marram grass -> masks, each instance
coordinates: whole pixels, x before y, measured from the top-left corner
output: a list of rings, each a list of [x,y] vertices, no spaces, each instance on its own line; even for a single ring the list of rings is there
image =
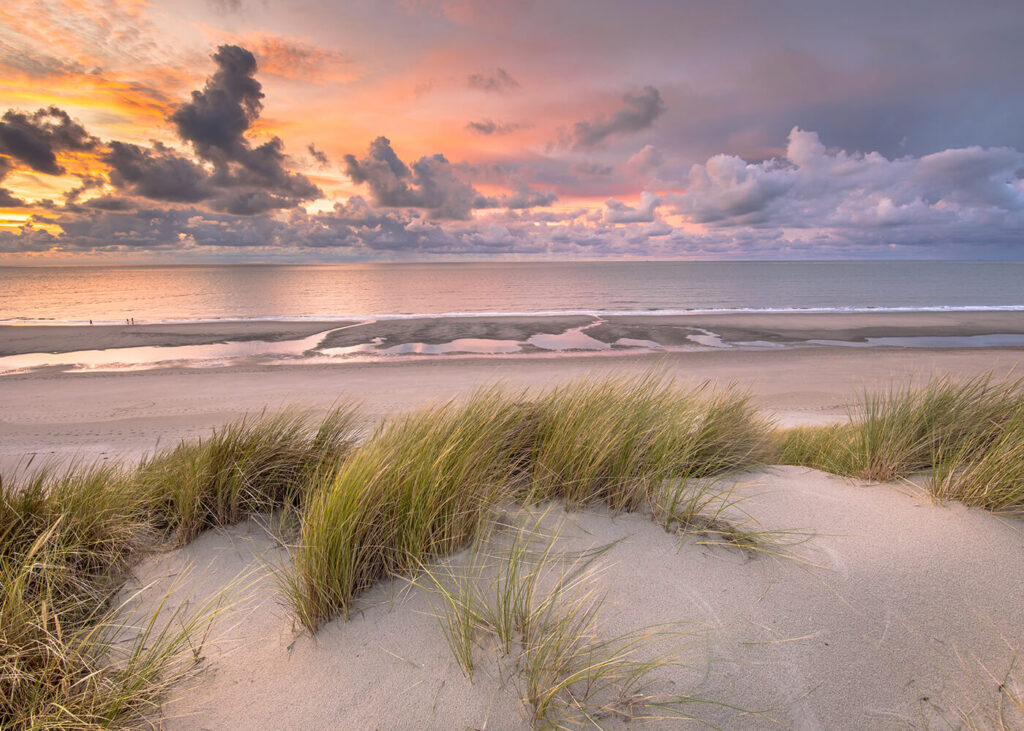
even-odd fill
[[[684,390],[657,376],[575,383],[531,399],[487,388],[460,405],[449,403],[386,423],[337,472],[323,481],[303,512],[299,542],[293,547],[290,573],[283,579],[286,595],[298,619],[311,630],[340,613],[347,615],[355,597],[379,579],[410,574],[425,560],[461,549],[472,540],[494,506],[509,498],[534,502],[563,498],[568,508],[601,502],[616,510],[636,510],[648,505],[668,478],[699,477],[754,464],[767,455],[769,424],[756,414],[745,396],[734,391]]]
[[[430,555],[450,553],[463,547],[474,536],[487,511],[502,496],[508,448],[518,427],[511,401],[498,391],[481,392],[462,406],[447,405],[426,409],[385,424],[335,473],[324,476],[303,511],[299,544],[292,551],[292,567],[284,582],[287,596],[299,620],[311,630],[339,613],[347,614],[353,598],[382,578],[407,573]]]
[[[570,507],[601,501],[613,509],[631,511],[644,506],[667,478],[703,477],[757,462],[766,456],[768,423],[753,410],[748,397],[730,389],[714,393],[705,387],[686,391],[654,375],[636,378],[577,382],[551,391],[537,400],[536,432],[530,461],[527,497],[532,500],[563,498]]]
[[[183,442],[144,461],[135,472],[134,487],[146,495],[158,526],[174,534],[179,543],[185,544],[207,527],[231,525],[254,513],[266,512],[284,507],[298,508],[319,471],[333,471],[354,444],[355,412],[349,408],[338,408],[316,423],[307,412],[288,411],[255,419],[245,418],[215,431],[210,437],[192,442]]]
[[[994,511],[1024,513],[1024,399],[1019,399],[1014,410],[1007,417],[992,421],[988,427],[978,430],[967,438],[946,448],[936,460],[929,485],[939,500],[958,500],[964,503]]]
[[[941,377],[919,387],[907,387],[864,395],[846,423],[822,427],[798,427],[776,433],[776,462],[794,464],[876,481],[888,481],[926,470],[931,470],[930,489],[938,500],[958,500],[966,504],[991,510],[1020,511],[1024,508],[1024,390],[1020,381],[994,382],[989,375],[959,383]]]
[[[558,534],[546,535],[541,527],[547,511],[535,519],[508,527],[477,548],[465,566],[423,566],[421,583],[439,599],[438,621],[455,660],[471,682],[481,655],[492,655],[500,667],[499,675],[510,679],[534,728],[602,727],[608,719],[640,719],[666,715],[680,716],[686,704],[697,701],[689,696],[654,693],[658,671],[679,660],[678,639],[692,635],[692,628],[681,625],[654,626],[618,635],[606,633],[600,618],[604,595],[596,588],[603,567],[598,561],[610,546],[572,554],[555,551]]]
[[[181,654],[199,620],[179,622],[183,633],[144,637],[125,661],[113,665],[114,599],[131,565],[145,549],[186,543],[207,528],[231,524],[252,514],[283,510],[294,518],[292,564],[283,576],[286,598],[301,623],[311,630],[350,609],[357,596],[381,578],[414,574],[426,563],[471,544],[502,504],[559,500],[569,508],[601,503],[616,511],[646,510],[668,528],[705,531],[744,547],[753,534],[723,520],[731,498],[712,489],[714,475],[760,463],[798,464],[874,480],[888,480],[929,469],[935,497],[1000,511],[1024,511],[1024,397],[1019,383],[996,383],[986,377],[959,383],[940,378],[926,385],[865,395],[846,424],[775,431],[736,390],[682,389],[655,374],[642,377],[575,382],[537,396],[486,389],[461,404],[450,403],[386,421],[358,447],[355,412],[341,408],[320,421],[298,411],[246,419],[217,430],[211,437],[163,450],[135,467],[77,465],[0,478],[0,728],[87,728],[124,726],[157,706],[162,688],[188,665]],[[522,609],[487,619],[509,645],[512,629],[525,615]],[[505,582],[499,602],[511,607],[522,604],[523,575]],[[523,694],[537,710],[545,707],[543,681]],[[473,633],[451,636],[471,663]],[[585,625],[590,611],[584,602],[576,616]]]
[[[211,439],[177,446],[131,470],[119,465],[75,465],[62,469],[23,470],[0,481],[0,729],[49,729],[120,728],[138,723],[156,711],[164,688],[196,665],[205,629],[218,613],[214,606],[176,614],[172,622],[157,622],[158,609],[126,642],[123,616],[115,600],[131,565],[142,552],[162,546],[164,535],[174,544],[185,542],[207,526],[233,522],[252,512],[300,504],[315,475],[335,469],[350,449],[352,412],[341,410],[318,422],[296,413],[239,422],[216,433]]]

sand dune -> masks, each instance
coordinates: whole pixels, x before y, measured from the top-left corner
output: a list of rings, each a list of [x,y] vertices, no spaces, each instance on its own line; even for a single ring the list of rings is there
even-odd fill
[[[801,468],[772,467],[729,478],[747,496],[741,507],[766,529],[784,531],[762,552],[750,552],[671,534],[641,515],[614,515],[598,508],[570,514],[556,508],[544,518],[546,531],[559,532],[557,547],[572,551],[618,542],[600,559],[607,567],[598,580],[607,597],[602,612],[604,632],[613,635],[661,623],[683,622],[691,634],[676,639],[682,665],[656,670],[654,692],[684,693],[758,714],[710,704],[689,704],[681,710],[716,726],[728,728],[915,728],[961,726],[966,715],[979,727],[990,727],[1000,700],[999,686],[1024,643],[1024,535],[1021,523],[957,506],[937,506],[910,485],[861,483]],[[281,605],[268,567],[283,565],[288,556],[261,527],[252,522],[229,530],[208,532],[186,548],[149,559],[137,570],[139,582],[166,587],[190,567],[190,578],[171,603],[193,602],[219,591],[239,574],[251,582],[234,595],[247,597],[223,619],[209,641],[199,675],[174,690],[167,702],[165,728],[468,728],[513,729],[530,726],[514,671],[500,678],[486,648],[476,650],[482,666],[471,684],[456,664],[434,615],[440,606],[428,591],[399,580],[380,585],[360,599],[358,612],[348,621],[334,620],[312,637],[299,632]],[[698,722],[675,718],[652,722],[654,728],[674,728]],[[1020,661],[1009,686],[1021,693]],[[1008,718],[1011,726],[1024,722],[1018,707]]]

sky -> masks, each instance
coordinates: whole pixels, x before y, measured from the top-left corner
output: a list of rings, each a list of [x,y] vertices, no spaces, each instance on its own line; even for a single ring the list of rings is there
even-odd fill
[[[0,6],[0,264],[483,259],[788,259],[881,258],[1024,259],[1024,10],[1018,1],[749,0],[370,0],[274,2],[270,0],[9,0]]]

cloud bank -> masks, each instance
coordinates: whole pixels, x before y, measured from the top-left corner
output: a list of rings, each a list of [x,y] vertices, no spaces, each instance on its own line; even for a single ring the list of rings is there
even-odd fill
[[[954,146],[920,155],[888,155],[827,147],[817,132],[795,127],[778,140],[778,153],[749,159],[723,151],[693,165],[650,140],[670,111],[658,88],[649,85],[623,95],[621,106],[573,124],[565,145],[541,152],[541,146],[477,164],[432,151],[403,161],[387,135],[355,143],[321,140],[365,151],[340,155],[340,171],[320,147],[305,142],[295,160],[262,120],[266,98],[256,53],[239,45],[224,44],[211,56],[212,70],[201,86],[168,106],[166,141],[102,139],[60,107],[6,111],[0,118],[0,198],[0,207],[32,213],[28,223],[0,226],[0,253],[145,252],[175,258],[207,254],[242,258],[403,259],[474,256],[615,257],[830,257],[891,255],[1024,256],[1024,153],[1011,146]],[[57,198],[28,201],[11,191],[12,180],[33,177],[66,182]],[[469,88],[499,94],[520,88],[519,83],[500,67],[495,73],[466,76]],[[531,126],[481,117],[465,126],[478,137],[500,137]],[[341,174],[352,193],[330,199],[319,184],[328,173]]]

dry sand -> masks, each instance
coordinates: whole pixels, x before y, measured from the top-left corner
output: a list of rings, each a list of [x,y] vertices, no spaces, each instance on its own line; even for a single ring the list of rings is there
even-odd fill
[[[162,446],[201,435],[245,413],[292,405],[323,410],[338,402],[360,402],[368,424],[397,411],[468,394],[476,388],[501,381],[511,388],[542,388],[576,377],[637,373],[658,365],[687,385],[709,380],[722,384],[733,382],[752,391],[759,406],[773,413],[783,425],[825,423],[843,418],[852,399],[864,388],[877,388],[947,373],[960,379],[991,371],[998,376],[1008,376],[1024,359],[1024,351],[1017,349],[855,349],[838,347],[763,351],[708,351],[659,355],[449,358],[421,359],[412,356],[384,363],[190,369],[174,368],[133,372],[63,374],[50,371],[0,376],[0,469],[7,469],[24,458],[136,458],[159,442]]]
[[[601,560],[608,568],[597,580],[608,596],[602,609],[603,631],[612,636],[662,623],[684,622],[693,635],[670,640],[684,664],[655,671],[653,691],[694,696],[763,714],[749,715],[720,706],[692,704],[684,710],[721,728],[883,729],[959,727],[963,713],[985,728],[1000,699],[998,688],[1024,641],[1024,536],[1021,524],[958,506],[941,507],[906,485],[870,485],[800,468],[768,468],[731,478],[747,498],[741,507],[767,529],[804,531],[778,553],[752,553],[679,539],[641,515],[612,515],[599,508],[568,514],[558,508],[548,515],[547,529],[563,522],[557,548],[575,550],[618,542]],[[427,591],[399,581],[379,585],[361,599],[351,620],[330,622],[313,637],[298,632],[280,602],[267,567],[284,565],[288,557],[259,526],[253,524],[207,533],[185,549],[149,559],[139,570],[139,582],[156,582],[150,597],[192,567],[187,588],[172,595],[171,607],[215,594],[239,574],[256,582],[234,596],[250,597],[228,613],[211,637],[198,677],[175,689],[167,702],[165,728],[527,729],[528,711],[519,700],[523,686],[512,670],[499,678],[491,649],[477,650],[479,668],[471,684],[456,665],[433,613],[440,607]],[[676,718],[651,724],[656,728],[677,728],[685,723]],[[1011,725],[1024,721],[1018,710],[1007,716]],[[1011,686],[1022,691],[1019,667]]]

